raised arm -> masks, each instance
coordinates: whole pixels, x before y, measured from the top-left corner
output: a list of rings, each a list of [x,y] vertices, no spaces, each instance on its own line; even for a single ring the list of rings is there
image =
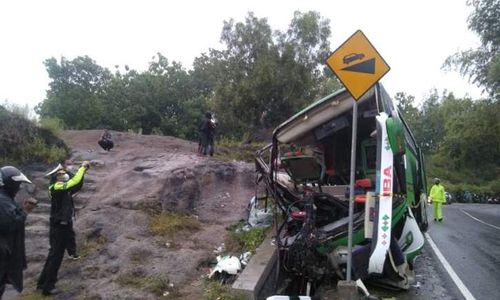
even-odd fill
[[[54,190],[68,190],[73,188],[79,185],[83,179],[84,175],[87,170],[89,165],[88,162],[84,162],[75,175],[70,179],[66,182],[58,182],[54,184]]]

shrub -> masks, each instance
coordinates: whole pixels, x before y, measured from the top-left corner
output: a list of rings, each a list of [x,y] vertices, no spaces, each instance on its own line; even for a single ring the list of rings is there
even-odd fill
[[[30,121],[19,115],[11,113],[0,106],[0,164],[6,164],[23,165],[35,162],[40,163],[52,163],[64,159],[68,153],[68,149],[64,143],[47,130],[38,127]]]
[[[64,123],[61,119],[55,118],[46,117],[39,120],[40,127],[44,128],[50,131],[52,134],[57,135],[63,130],[64,130]]]
[[[257,247],[262,243],[265,238],[269,228],[256,228],[256,227],[245,230],[242,229],[242,224],[229,228],[230,232],[225,242],[226,250],[235,253],[239,253],[249,251],[255,253]]]

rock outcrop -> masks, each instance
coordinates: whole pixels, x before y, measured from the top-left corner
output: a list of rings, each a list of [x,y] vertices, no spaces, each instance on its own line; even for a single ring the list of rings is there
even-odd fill
[[[166,286],[161,284],[155,285],[155,280],[169,281],[164,294],[184,299],[200,299],[202,294],[201,276],[206,272],[201,266],[214,256],[212,251],[223,242],[226,235],[226,227],[245,217],[248,200],[253,196],[254,174],[252,165],[239,162],[224,162],[196,155],[197,144],[170,137],[146,136],[124,133],[113,133],[116,147],[110,152],[103,152],[96,143],[100,135],[100,131],[66,131],[61,137],[72,150],[72,158],[76,164],[84,160],[91,160],[91,167],[85,177],[85,185],[75,198],[77,213],[74,227],[77,234],[77,244],[83,259],[76,261],[64,260],[59,275],[58,287],[63,291],[56,299],[156,299],[159,292],[153,288]],[[25,272],[26,289],[24,293],[33,292],[36,280],[41,270],[48,251],[48,223],[50,206],[47,193],[48,179],[43,177],[49,166],[33,166],[28,173],[35,184],[27,190],[39,200],[40,204],[28,218],[26,243],[29,268]],[[201,229],[194,232],[179,232],[170,237],[154,236],[149,229],[152,216],[163,211],[180,212],[196,217],[201,224]],[[15,293],[10,289],[5,298],[15,297]]]

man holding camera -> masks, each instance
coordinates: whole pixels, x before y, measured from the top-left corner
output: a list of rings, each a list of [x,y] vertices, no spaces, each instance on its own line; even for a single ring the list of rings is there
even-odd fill
[[[50,246],[49,253],[42,272],[37,283],[37,289],[41,290],[43,295],[52,295],[57,293],[55,286],[57,279],[57,275],[66,249],[71,246],[71,240],[74,235],[73,227],[74,205],[72,197],[72,193],[76,190],[80,189],[83,183],[84,176],[89,167],[89,161],[84,161],[75,175],[70,178],[65,169],[58,170],[56,174],[57,179],[55,183],[49,186],[49,190],[51,198],[51,204],[49,238]]]

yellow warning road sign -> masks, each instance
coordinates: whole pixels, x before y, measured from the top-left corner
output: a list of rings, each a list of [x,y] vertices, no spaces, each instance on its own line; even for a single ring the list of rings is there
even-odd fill
[[[355,100],[358,100],[378,81],[390,70],[389,66],[373,46],[361,30],[358,30],[328,57],[327,64],[351,94]]]

